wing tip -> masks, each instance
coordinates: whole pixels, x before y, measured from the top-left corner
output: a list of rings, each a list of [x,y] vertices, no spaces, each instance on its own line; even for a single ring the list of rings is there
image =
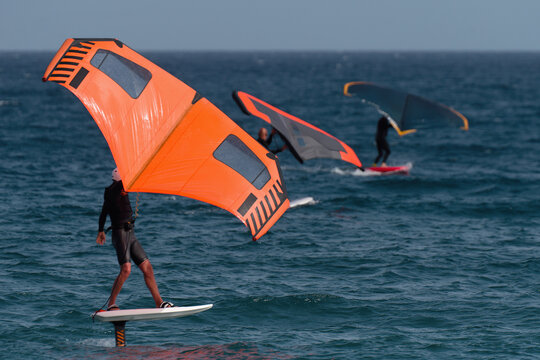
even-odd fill
[[[259,239],[268,232],[270,228],[272,228],[275,224],[289,208],[290,206],[290,201],[287,197],[281,204],[275,213],[273,214],[271,219],[267,221],[264,225],[257,233],[253,234],[252,235],[252,241],[256,241]]]
[[[469,122],[467,118],[463,115],[460,112],[456,111],[460,117],[463,121],[463,126],[460,127],[460,129],[464,131],[468,131],[469,129]]]
[[[371,84],[371,83],[364,81],[351,81],[353,82],[349,82],[345,83],[343,91],[345,96],[353,97],[352,96],[354,95],[348,91],[351,86],[358,85],[367,84]]]
[[[240,94],[242,93],[243,95],[243,92],[238,90],[234,90],[232,93],[233,100],[234,100],[244,114],[249,115],[251,115],[251,111],[250,113],[243,101]]]

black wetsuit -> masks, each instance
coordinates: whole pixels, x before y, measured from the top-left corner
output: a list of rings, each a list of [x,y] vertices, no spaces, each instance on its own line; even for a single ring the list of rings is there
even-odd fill
[[[386,139],[388,133],[388,129],[392,126],[386,117],[381,117],[378,122],[377,126],[377,130],[375,138],[377,147],[378,155],[373,163],[378,163],[381,157],[384,164],[391,153],[389,145]]]
[[[273,137],[274,134],[270,134],[267,138],[268,139],[264,140],[259,137],[257,139],[258,142],[262,145],[269,151],[275,154],[276,154],[283,151],[283,149],[279,148],[280,149],[275,149],[273,150],[269,148],[271,143],[272,143]]]
[[[110,216],[112,231],[112,242],[116,250],[118,261],[120,265],[129,262],[132,258],[136,265],[139,265],[148,258],[142,247],[135,236],[133,229],[133,222],[134,224],[133,214],[128,195],[124,190],[122,181],[114,181],[111,185],[105,189],[104,196],[104,201],[99,219],[99,227],[98,231],[104,231],[105,222],[108,214]]]

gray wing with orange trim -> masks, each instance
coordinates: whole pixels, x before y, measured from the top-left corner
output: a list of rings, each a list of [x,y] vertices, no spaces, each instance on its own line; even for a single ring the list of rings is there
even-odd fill
[[[327,158],[341,160],[351,163],[358,167],[363,167],[355,152],[347,144],[326,132],[312,125],[305,121],[271,105],[249,94],[239,91],[234,91],[232,96],[244,113],[258,117],[265,121],[275,128],[287,143],[289,149],[299,162],[303,163],[306,160],[317,158]]]

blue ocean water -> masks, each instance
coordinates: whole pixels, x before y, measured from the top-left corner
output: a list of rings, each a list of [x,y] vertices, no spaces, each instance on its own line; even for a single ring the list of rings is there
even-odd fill
[[[200,315],[168,321],[127,323],[127,348],[115,349],[111,325],[91,322],[90,314],[104,304],[119,268],[109,238],[105,247],[96,246],[97,217],[114,162],[101,133],[82,105],[66,88],[39,80],[54,53],[4,52],[0,54],[0,287],[0,345],[2,358],[265,359],[529,359],[540,357],[540,246],[538,242],[540,119],[540,53],[249,53],[149,52],[144,55],[203,94],[253,135],[263,123],[242,114],[231,98],[231,90],[244,90],[318,126],[349,143],[368,166],[376,155],[373,140],[378,112],[355,99],[341,95],[344,82],[359,80],[371,81],[407,90],[450,105],[470,118],[470,132],[438,127],[401,138],[392,132],[390,164],[413,163],[410,176],[359,177],[348,164],[329,160],[312,160],[301,166],[289,153],[279,154],[291,200],[312,196],[317,203],[291,209],[259,242],[252,242],[247,230],[233,215],[212,206],[176,196],[141,194],[136,232],[151,259],[162,295],[178,305],[214,303],[216,307]],[[153,303],[138,269],[133,271],[118,299],[122,308],[150,307]]]

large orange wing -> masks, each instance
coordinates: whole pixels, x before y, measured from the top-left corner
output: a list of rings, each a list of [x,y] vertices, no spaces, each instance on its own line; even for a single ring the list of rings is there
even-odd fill
[[[42,80],[57,82],[75,94],[88,110],[106,139],[123,180],[125,189],[129,191],[174,194],[188,197],[209,203],[229,211],[239,218],[250,230],[254,240],[263,236],[290,206],[277,157],[268,151],[216,107],[191,88],[116,39],[67,39],[55,55],[45,72]]]

